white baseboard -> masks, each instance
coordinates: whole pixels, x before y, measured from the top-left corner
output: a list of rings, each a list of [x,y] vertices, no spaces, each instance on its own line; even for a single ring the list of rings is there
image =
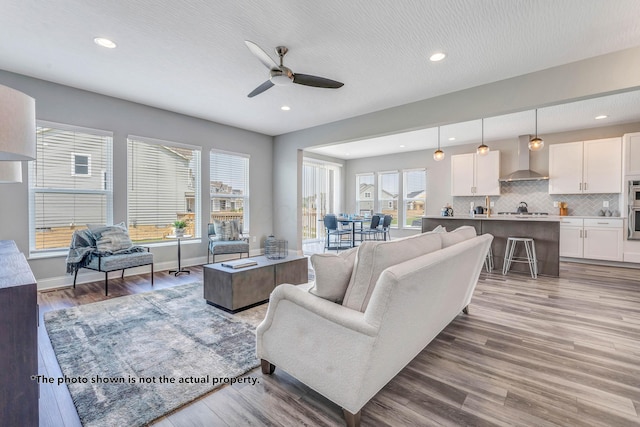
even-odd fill
[[[42,279],[37,281],[37,287],[38,291],[46,291],[69,287],[73,286],[73,274]],[[105,273],[82,268],[78,273],[76,284],[80,284],[100,281],[104,281]],[[207,257],[203,256],[187,259],[181,259],[181,267],[187,267],[207,264]],[[143,266],[126,269],[124,273],[125,277],[136,275],[148,275],[151,271],[150,266]],[[177,268],[177,260],[172,260],[159,263],[154,263],[154,272],[169,270]],[[218,255],[216,261],[225,261],[229,259],[237,258],[237,255]],[[121,276],[122,272],[121,269],[113,272],[109,273],[109,277],[117,278]],[[256,249],[249,252],[249,256],[258,256],[264,252],[260,249]]]

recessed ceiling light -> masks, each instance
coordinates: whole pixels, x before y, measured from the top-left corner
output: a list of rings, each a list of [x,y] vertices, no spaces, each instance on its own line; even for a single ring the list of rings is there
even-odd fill
[[[432,54],[429,59],[433,62],[437,62],[443,60],[446,56],[446,54],[441,52],[437,52],[437,53]]]
[[[100,46],[107,48],[113,49],[117,46],[116,43],[108,39],[104,38],[96,37],[98,38],[94,38],[94,42]]]
[[[345,156],[349,156],[351,154],[347,152],[346,154],[345,152]]]
[[[286,111],[290,111],[291,108],[289,107],[290,106],[285,105],[281,106],[281,110]]]
[[[398,147],[402,148],[405,148],[405,145],[403,144]]]
[[[451,137],[447,139],[450,141],[453,141],[457,139],[455,137]]]
[[[599,120],[604,119],[609,117],[606,115],[599,115],[594,118],[597,120]]]

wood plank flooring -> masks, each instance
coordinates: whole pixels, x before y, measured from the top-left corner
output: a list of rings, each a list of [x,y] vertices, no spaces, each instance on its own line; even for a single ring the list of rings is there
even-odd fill
[[[482,273],[468,316],[461,314],[394,379],[383,388],[362,410],[362,425],[370,426],[640,426],[640,270],[569,263],[561,263],[560,278],[539,277],[537,281],[520,274]],[[259,378],[259,384],[225,386],[158,420],[154,425],[162,427],[220,426],[343,426],[341,409],[278,368],[272,376],[263,376],[258,368],[246,375]],[[76,288],[39,293],[41,312],[152,290],[148,275],[110,279],[110,295],[105,297],[102,282],[80,285]],[[66,386],[41,385],[40,426],[79,426],[80,422]],[[41,318],[39,331],[40,373],[57,378],[61,373]],[[190,267],[191,275],[174,276],[164,272],[156,272],[154,290],[202,280],[202,267]],[[265,310],[263,305],[251,310]]]

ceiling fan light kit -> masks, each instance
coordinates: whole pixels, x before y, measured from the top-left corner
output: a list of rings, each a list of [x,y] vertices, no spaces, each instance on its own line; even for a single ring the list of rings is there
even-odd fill
[[[293,83],[312,87],[336,89],[341,87],[345,84],[334,80],[316,76],[304,74],[296,74],[289,68],[283,65],[283,59],[289,49],[284,46],[278,46],[275,50],[280,60],[279,65],[255,43],[245,40],[245,43],[249,49],[269,70],[269,79],[248,94],[248,97],[253,97],[269,89],[275,85],[281,86]]]

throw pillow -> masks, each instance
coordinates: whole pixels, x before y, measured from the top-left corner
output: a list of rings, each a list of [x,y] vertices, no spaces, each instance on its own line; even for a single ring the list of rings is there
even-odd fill
[[[343,299],[350,280],[354,265],[357,249],[357,247],[348,250],[339,254],[313,254],[311,257],[311,263],[315,272],[315,285],[308,291],[317,296],[337,303],[341,303]]]
[[[215,240],[220,241],[227,241],[231,240],[232,234],[231,222],[227,221],[214,220],[214,228],[216,237]]]
[[[93,235],[96,241],[96,247],[99,252],[115,252],[130,249],[133,245],[127,230],[126,226],[123,222],[119,224],[111,226],[97,226],[92,224],[88,224],[89,229]]]
[[[476,231],[474,227],[470,226],[462,226],[450,232],[442,234],[442,247],[445,248],[464,241],[472,238],[477,236]]]

